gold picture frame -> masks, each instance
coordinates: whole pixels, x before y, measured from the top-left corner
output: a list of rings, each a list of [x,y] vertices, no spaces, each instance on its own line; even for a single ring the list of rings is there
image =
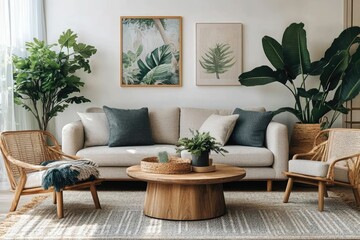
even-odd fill
[[[178,16],[122,16],[120,19],[120,83],[122,87],[182,87],[182,17]]]
[[[239,86],[238,76],[242,73],[242,57],[243,53],[242,44],[242,23],[196,23],[196,86]],[[219,56],[214,56],[218,53]]]

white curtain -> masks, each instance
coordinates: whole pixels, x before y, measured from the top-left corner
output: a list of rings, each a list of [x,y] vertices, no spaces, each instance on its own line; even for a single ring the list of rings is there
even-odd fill
[[[9,130],[31,129],[35,129],[36,125],[33,117],[21,107],[14,105],[13,92],[12,63],[12,55],[24,57],[26,56],[25,42],[32,41],[34,37],[44,41],[46,36],[45,27],[44,4],[43,0],[0,0],[0,131]],[[6,176],[2,159],[0,162],[0,180]]]

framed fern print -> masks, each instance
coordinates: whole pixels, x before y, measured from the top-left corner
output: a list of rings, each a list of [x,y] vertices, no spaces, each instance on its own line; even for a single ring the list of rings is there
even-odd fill
[[[213,86],[240,85],[238,78],[242,71],[242,23],[196,23],[196,85],[201,86]]]
[[[120,79],[122,87],[178,87],[182,85],[182,71],[181,67],[182,55],[181,51],[182,37],[182,18],[178,16],[125,16],[120,18],[120,39],[121,43],[120,71]]]

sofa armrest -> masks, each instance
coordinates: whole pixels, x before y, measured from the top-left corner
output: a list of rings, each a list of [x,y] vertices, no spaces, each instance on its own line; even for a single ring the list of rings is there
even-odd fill
[[[266,145],[268,149],[272,152],[274,156],[274,160],[273,167],[276,173],[276,178],[281,178],[286,179],[286,177],[283,173],[284,171],[288,171],[289,149],[288,130],[286,125],[277,122],[271,121],[267,128],[266,135]]]
[[[62,128],[62,151],[67,154],[72,155],[76,155],[77,152],[84,147],[84,128],[82,123],[79,119],[79,121],[72,122],[66,125]]]

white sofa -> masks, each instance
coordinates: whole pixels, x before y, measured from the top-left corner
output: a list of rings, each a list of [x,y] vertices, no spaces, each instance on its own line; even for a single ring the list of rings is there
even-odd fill
[[[134,146],[108,147],[107,145],[99,146],[84,146],[85,139],[88,137],[81,120],[69,123],[62,128],[62,148],[65,153],[85,157],[95,161],[99,166],[101,177],[109,181],[120,180],[132,180],[127,176],[125,171],[127,167],[138,164],[143,158],[151,156],[156,156],[159,151],[166,151],[171,154],[176,154],[175,145],[180,137],[191,137],[189,129],[198,130],[202,124],[211,114],[228,115],[232,113],[232,110],[220,109],[180,108],[175,107],[173,108],[149,108],[149,116],[152,133],[155,144],[146,146]],[[235,145],[225,145],[224,148],[229,152],[224,156],[216,154],[211,154],[214,163],[222,163],[242,167],[246,169],[246,176],[243,180],[263,180],[268,181],[268,191],[273,180],[285,180],[286,178],[282,172],[288,170],[288,138],[287,127],[283,124],[272,121],[267,127],[264,148]],[[86,112],[96,112],[100,114],[104,114],[101,108],[90,108]],[[264,107],[250,110],[264,111]],[[182,153],[183,158],[187,153]]]

